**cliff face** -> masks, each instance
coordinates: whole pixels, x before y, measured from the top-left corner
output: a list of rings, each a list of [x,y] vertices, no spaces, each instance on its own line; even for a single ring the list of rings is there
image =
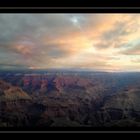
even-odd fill
[[[8,101],[23,100],[29,100],[32,98],[20,88],[19,87],[15,87],[3,81],[0,81],[0,101]]]
[[[125,78],[121,76],[120,77],[112,75],[83,76],[67,75],[63,76],[53,75],[22,75],[18,76],[13,76],[9,77],[5,76],[5,80],[0,80],[0,126],[3,127],[10,127],[8,126],[17,127],[31,126],[34,127],[50,127],[59,126],[63,127],[66,126],[70,127],[72,126],[76,127],[78,126],[82,127],[86,126],[95,127],[110,127],[115,126],[119,127],[130,126],[140,126],[140,81],[138,75],[131,77]],[[8,81],[10,82],[3,82]]]
[[[3,81],[0,82],[1,89],[0,100],[1,98],[0,107],[1,114],[0,117],[0,121],[2,125],[4,124],[7,126],[40,126],[50,127],[53,126],[78,126],[89,125],[89,120],[88,122],[89,113],[91,116],[96,109],[96,103],[100,101],[98,93],[97,92],[95,96],[92,95],[96,93],[91,93],[87,90],[88,86],[92,88],[93,85],[91,81],[86,79],[75,77],[77,78],[65,77],[55,77],[52,81],[52,85],[50,91],[46,96],[46,90],[44,94],[39,94],[34,96],[34,94],[28,94],[21,89],[21,88],[13,86]],[[44,86],[47,89],[49,89],[48,85],[45,86],[43,82],[37,82],[42,85],[39,86],[42,87]],[[39,88],[39,93],[40,91],[43,88]],[[31,79],[29,83],[33,83]],[[94,87],[93,89],[89,90],[93,91]],[[95,119],[91,118],[95,121],[96,123]]]
[[[107,99],[101,109],[100,113],[102,114],[104,123],[107,126],[122,126],[120,127],[129,126],[140,126],[140,103],[140,88],[136,88],[130,88],[126,90],[122,91],[119,93]]]
[[[18,87],[13,86],[10,84],[1,80],[0,81],[0,127],[18,127],[29,126],[33,125],[34,120],[36,120],[40,114],[43,109],[43,107],[39,104],[33,101],[33,99],[25,92],[20,88]]]
[[[94,81],[93,81],[90,79],[78,76],[58,76],[40,75],[24,75],[20,76],[11,77],[13,78],[3,79],[5,80],[19,87],[20,87],[29,94],[40,95],[45,95],[49,94],[54,93],[54,92],[59,94],[63,93],[67,93],[75,91],[82,90],[79,92],[85,92],[89,90],[91,90],[96,87],[95,86]],[[97,84],[96,85],[97,87]]]

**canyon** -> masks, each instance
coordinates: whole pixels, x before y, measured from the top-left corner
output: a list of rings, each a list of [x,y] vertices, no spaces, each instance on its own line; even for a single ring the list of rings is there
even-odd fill
[[[139,106],[140,98],[140,73],[117,73],[95,72],[61,72],[51,72],[47,73],[39,72],[35,72],[31,73],[27,72],[0,72],[0,127],[67,127],[122,127],[131,126],[140,127],[140,104]]]

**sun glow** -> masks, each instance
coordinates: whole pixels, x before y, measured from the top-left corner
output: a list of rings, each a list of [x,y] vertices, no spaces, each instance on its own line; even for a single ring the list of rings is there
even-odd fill
[[[1,68],[19,68],[17,64],[24,68],[28,67],[30,69],[63,68],[83,69],[83,68],[96,70],[113,71],[127,71],[128,69],[133,71],[140,69],[140,40],[139,42],[140,34],[140,14],[52,14],[46,14],[42,15],[38,14],[34,15],[33,14],[15,15],[9,15],[2,14],[4,15],[0,15],[0,30],[4,33],[0,35],[0,64]]]

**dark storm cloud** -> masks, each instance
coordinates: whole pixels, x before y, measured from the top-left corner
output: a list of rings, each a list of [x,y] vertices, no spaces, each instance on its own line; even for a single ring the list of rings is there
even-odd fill
[[[16,65],[12,64],[0,64],[0,69],[5,69],[3,70],[8,69],[27,69],[28,67],[22,65],[14,64]]]
[[[0,38],[0,42],[9,44],[8,43],[12,42],[20,36],[22,35],[36,39],[39,37],[42,37],[45,33],[45,35],[47,34],[50,36],[54,36],[54,37],[59,35],[59,36],[64,33],[64,34],[71,31],[73,32],[75,30],[74,27],[67,16],[63,15],[58,15],[56,14],[52,16],[52,14],[45,15],[41,14],[13,14],[3,14],[1,15],[0,16],[0,32],[1,30]]]
[[[5,52],[5,54],[7,58],[6,59],[10,61],[12,59],[10,55],[14,53],[23,54],[30,51],[28,45],[26,48],[18,47],[16,45],[25,45],[23,42],[28,39],[28,41],[36,43],[31,53],[34,55],[36,55],[32,57],[36,59],[42,54],[36,54],[39,53],[41,49],[38,49],[43,45],[41,41],[44,36],[48,36],[53,39],[54,38],[59,37],[67,33],[74,32],[74,27],[67,17],[68,16],[63,15],[63,14],[58,16],[57,14],[53,15],[53,16],[50,14],[46,15],[40,14],[34,14],[30,15],[26,14],[1,14],[0,17],[0,33],[1,31],[0,38],[0,56],[3,56]],[[1,61],[5,61],[5,57],[1,57],[0,63]],[[50,47],[46,46],[44,47],[48,48]],[[13,55],[13,59],[17,59],[14,57]],[[56,52],[57,53],[58,49]],[[54,54],[55,56],[55,51]]]
[[[15,39],[16,36],[21,35],[21,34],[30,36],[30,35],[35,37],[39,34],[44,32],[45,31],[49,31],[50,29],[54,29],[54,30],[58,27],[59,29],[59,21],[57,17],[58,16],[53,16],[53,18],[51,18],[51,15],[47,15],[47,16],[37,14],[33,15],[19,14],[21,15],[15,14],[13,15],[9,14],[7,15],[3,14],[5,15],[0,15],[0,29],[2,33],[0,39],[1,37],[1,41],[10,40]],[[61,20],[63,26],[64,28],[63,20]],[[36,34],[31,34],[33,33],[38,33]],[[64,22],[66,22],[65,19]],[[56,20],[57,22],[54,21]],[[53,34],[55,34],[54,32]]]
[[[68,35],[68,36],[76,32],[79,32],[79,30],[75,24],[73,24],[72,18],[74,17],[78,19],[78,23],[80,26],[84,26],[86,25],[89,18],[85,18],[84,16],[77,15],[71,16],[73,15],[55,14],[1,14],[0,17],[0,33],[1,31],[0,38],[0,55],[2,56],[4,52],[7,58],[5,62],[5,58],[6,57],[1,57],[1,58],[0,62],[3,61],[6,63],[8,61],[13,60],[13,64],[16,59],[21,59],[20,63],[24,64],[26,63],[22,62],[24,58],[28,59],[27,62],[27,66],[29,62],[33,64],[36,63],[43,61],[43,56],[47,54],[46,58],[51,57],[61,57],[65,56],[69,54],[68,50],[64,49],[63,50],[63,46],[69,47],[66,43],[64,44],[59,44],[57,41],[55,45],[54,46],[54,42],[46,44],[48,42],[57,38],[61,38]],[[15,52],[18,56],[15,57],[15,56]],[[47,42],[44,44],[44,40]],[[26,42],[24,41],[28,42],[30,43],[24,43]],[[33,45],[29,44],[33,43]]]

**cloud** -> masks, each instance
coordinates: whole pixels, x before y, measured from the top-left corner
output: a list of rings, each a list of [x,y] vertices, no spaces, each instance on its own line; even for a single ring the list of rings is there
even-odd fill
[[[123,18],[123,20],[114,19],[114,21],[110,26],[110,28],[109,28],[105,31],[100,34],[99,37],[94,45],[95,47],[99,49],[116,48],[120,48],[126,45],[127,44],[129,39],[130,39],[129,36],[136,33],[137,29],[137,21],[133,19],[134,17],[130,15],[125,17],[124,15],[122,16],[117,17],[119,18]]]
[[[127,64],[129,64],[129,67],[134,65],[130,61],[130,55],[139,55],[139,45],[136,43],[140,36],[139,32],[140,32],[139,26],[140,24],[140,16],[136,14],[0,14],[0,59],[0,67],[15,68],[28,68],[65,68],[63,67],[72,68],[82,68],[112,70],[121,69],[125,63],[124,59],[127,59]]]
[[[126,55],[140,55],[140,44],[136,44],[138,45],[132,47],[131,45],[131,47],[127,49],[122,51],[121,53],[125,54]]]
[[[0,64],[0,69],[2,70],[11,69],[15,69],[13,70],[18,69],[16,70],[24,69],[28,69],[28,67],[26,66],[21,65],[17,64]]]

